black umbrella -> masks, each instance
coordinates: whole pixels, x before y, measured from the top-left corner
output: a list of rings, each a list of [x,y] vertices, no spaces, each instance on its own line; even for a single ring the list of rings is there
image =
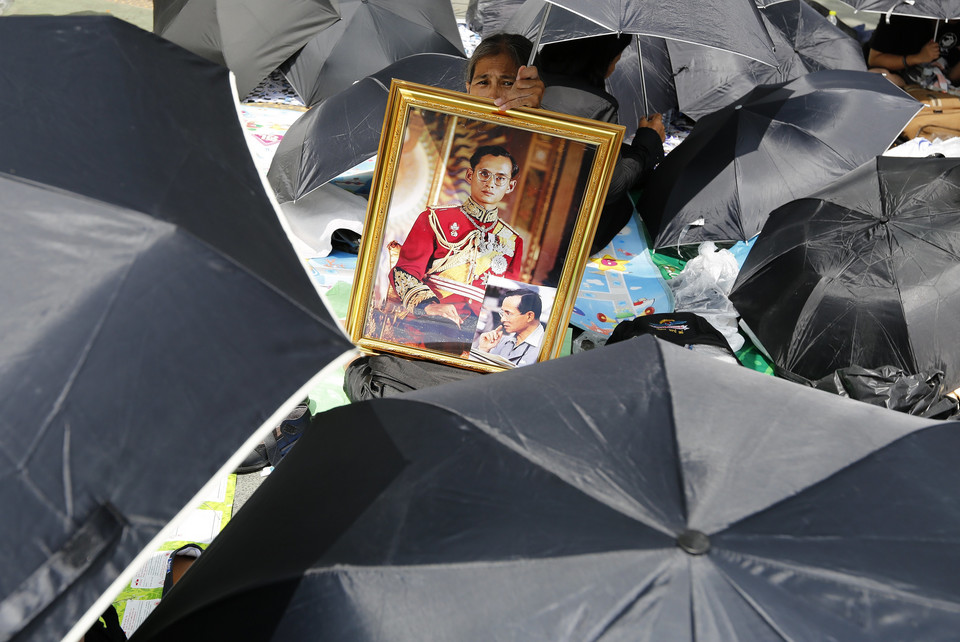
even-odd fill
[[[325,413],[136,633],[134,641],[209,635],[257,640],[854,640],[952,639],[960,625],[960,589],[954,574],[960,559],[960,506],[954,490],[960,482],[958,424],[923,420],[762,375],[645,336],[552,362],[349,406]]]
[[[340,21],[311,38],[304,47],[280,67],[285,77],[308,106],[316,104],[348,88],[355,82],[405,57],[420,53],[438,53],[463,56],[463,47],[452,6],[447,0],[339,0]]]
[[[515,11],[523,4],[524,0],[468,0],[465,17],[467,27],[482,38],[502,31],[510,33],[504,27]]]
[[[833,25],[803,0],[788,0],[768,6],[760,11],[774,44],[778,64],[774,67],[724,52],[711,51],[684,43],[667,43],[670,52],[679,109],[694,120],[734,102],[759,85],[784,82],[821,69],[841,69],[867,71],[861,45]]]
[[[960,162],[956,159],[916,159],[879,157],[807,198],[791,202],[773,212],[745,262],[730,297],[746,325],[780,367],[813,380],[849,366],[871,367],[896,366],[911,374],[943,370],[945,393],[960,386],[960,278]]]
[[[952,19],[960,17],[960,0],[842,0],[846,4],[851,5],[854,9],[877,13],[904,15],[941,19]]]
[[[627,132],[635,132],[641,118],[654,113],[665,114],[678,108],[677,91],[671,66],[669,45],[673,42],[658,37],[635,36],[636,40],[627,49],[616,64],[614,71],[606,80],[606,90],[617,99],[619,108],[619,123],[625,127]],[[712,54],[722,53],[714,49],[704,49]],[[642,59],[643,74],[639,73]],[[642,54],[637,54],[637,46]]]
[[[214,475],[228,473],[304,394],[309,380],[350,347],[295,256],[245,145],[227,70],[115,17],[19,17],[0,19],[0,56],[5,62],[4,89],[0,94],[0,127],[5,132],[0,151],[0,301],[0,539],[0,639],[60,640],[72,628],[76,638],[95,620],[137,569],[136,556],[155,552],[162,529]]]
[[[340,17],[335,0],[155,0],[153,4],[154,16],[154,32],[208,59],[228,67],[235,73],[239,96],[244,97],[282,63],[295,53],[316,34],[338,21]]]
[[[593,35],[620,33],[659,37],[702,45],[711,48],[735,53],[770,64],[775,64],[771,41],[761,20],[758,9],[751,0],[706,0],[660,3],[641,0],[527,0],[511,18],[509,25],[542,44]]]
[[[466,62],[465,58],[443,54],[417,54],[403,59],[360,81],[305,113],[286,132],[274,155],[268,173],[268,179],[281,203],[299,199],[352,167],[376,154],[382,130],[390,84],[393,78],[454,90],[464,90]]]
[[[875,73],[824,69],[781,84],[759,86],[735,103],[700,119],[687,138],[664,159],[641,195],[638,207],[657,248],[708,241],[747,241],[757,234],[771,211],[782,204],[811,193],[884,151],[923,105]]]
[[[734,102],[758,85],[784,82],[821,69],[843,69],[867,71],[860,45],[827,20],[802,0],[783,0],[761,9],[760,14],[775,45],[776,67],[735,54],[680,41],[641,37],[640,50],[642,54],[645,86],[641,87],[638,55],[623,55],[607,82],[608,89],[620,103],[620,123],[632,131],[645,113],[677,109],[694,120]],[[647,106],[644,110],[644,89]]]
[[[621,56],[621,70],[608,84],[621,104],[623,115],[619,122],[633,132],[641,116],[664,111],[674,106],[671,94],[675,90],[669,80],[664,81],[665,59],[664,46],[660,38],[696,44],[714,50],[724,51],[771,65],[776,63],[771,41],[757,9],[750,0],[745,1],[696,3],[686,2],[664,4],[633,2],[604,2],[595,0],[585,5],[576,0],[571,2],[552,0],[527,0],[514,13],[503,30],[525,35],[539,45],[613,33],[636,34],[634,45]],[[645,50],[649,44],[654,48],[648,55]]]

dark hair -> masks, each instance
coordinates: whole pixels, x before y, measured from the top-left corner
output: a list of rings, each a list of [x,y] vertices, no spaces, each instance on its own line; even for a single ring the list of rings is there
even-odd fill
[[[605,77],[611,62],[630,44],[632,36],[628,34],[609,34],[547,44],[541,49],[539,70],[545,74],[554,74],[580,77],[597,86],[604,86]]]
[[[470,158],[470,163],[471,169],[475,169],[478,164],[483,157],[488,155],[496,157],[504,157],[510,160],[511,166],[511,178],[515,178],[519,171],[519,167],[513,157],[506,148],[498,145],[479,146]]]
[[[468,62],[466,70],[466,83],[471,85],[477,62],[484,58],[505,54],[511,58],[518,68],[527,64],[534,46],[531,41],[520,34],[502,33],[497,33],[484,38],[476,47]]]
[[[529,289],[518,289],[520,290],[509,291],[503,294],[500,303],[501,307],[506,298],[519,296],[520,300],[517,307],[520,314],[525,314],[530,311],[534,311],[534,318],[539,320],[542,310],[542,301],[539,294]]]

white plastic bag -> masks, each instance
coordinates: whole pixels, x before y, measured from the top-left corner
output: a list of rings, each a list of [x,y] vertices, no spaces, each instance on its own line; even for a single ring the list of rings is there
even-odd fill
[[[744,339],[738,332],[737,319],[738,315],[728,296],[735,282],[739,269],[736,258],[730,250],[718,249],[714,243],[709,241],[700,244],[698,256],[687,262],[683,270],[667,282],[673,293],[675,311],[692,312],[704,318],[720,332],[724,335],[731,349],[735,352],[743,347]]]

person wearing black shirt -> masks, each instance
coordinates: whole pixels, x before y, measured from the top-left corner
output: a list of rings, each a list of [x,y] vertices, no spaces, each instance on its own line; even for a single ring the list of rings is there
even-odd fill
[[[911,67],[933,63],[942,70],[946,79],[953,83],[960,81],[960,33],[960,21],[938,21],[933,19],[892,14],[888,20],[886,16],[882,17],[869,43],[868,66],[872,68],[881,68],[903,76]],[[912,74],[906,74],[905,80],[912,81]]]
[[[540,55],[540,65],[546,86],[541,105],[546,109],[613,123],[617,123],[619,106],[616,98],[605,90],[605,80],[611,75],[625,48],[630,44],[632,36],[625,34],[610,34],[544,45]],[[661,114],[651,114],[640,119],[637,130],[631,143],[621,145],[619,158],[615,167],[590,252],[594,254],[608,244],[627,224],[635,210],[627,192],[642,185],[649,177],[655,167],[664,157],[665,130]]]

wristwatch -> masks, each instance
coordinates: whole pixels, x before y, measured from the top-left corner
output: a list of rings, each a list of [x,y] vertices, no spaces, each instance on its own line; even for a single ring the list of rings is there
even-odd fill
[[[907,56],[905,55],[902,56],[903,68],[906,69],[909,65],[907,61]]]

